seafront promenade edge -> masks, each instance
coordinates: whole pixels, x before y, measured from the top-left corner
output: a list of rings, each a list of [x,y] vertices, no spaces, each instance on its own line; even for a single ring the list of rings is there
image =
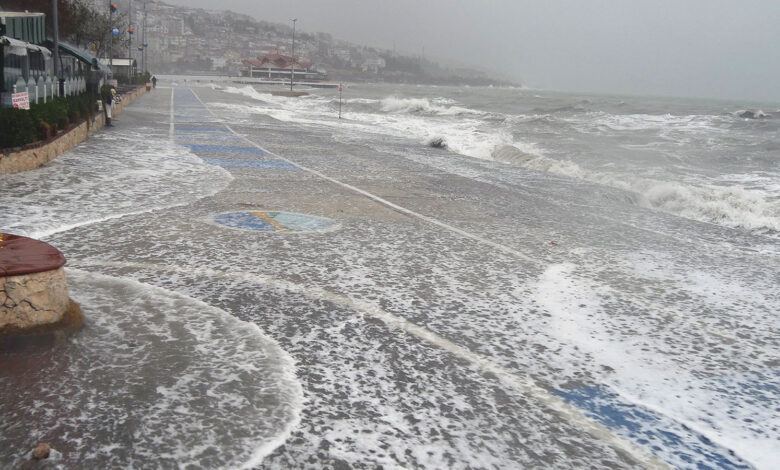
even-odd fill
[[[92,117],[75,126],[51,140],[29,148],[5,154],[0,152],[0,174],[13,173],[35,169],[49,162],[87,139],[89,135],[105,127],[105,115],[99,112]],[[147,91],[146,86],[140,86],[123,94],[123,99],[114,108],[113,113],[116,117],[121,114],[122,110]]]

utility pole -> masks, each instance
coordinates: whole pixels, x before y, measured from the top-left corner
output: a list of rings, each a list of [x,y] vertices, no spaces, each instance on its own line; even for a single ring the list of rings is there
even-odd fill
[[[113,25],[113,21],[114,7],[110,0],[108,0],[110,13],[109,18],[109,69],[112,74],[113,72],[113,38],[114,34]]]
[[[133,14],[132,0],[129,0],[128,11],[128,30],[127,28],[128,36],[128,71],[127,69],[128,82],[131,82],[132,50],[133,34],[134,30],[132,26],[132,12]]]
[[[147,17],[146,6],[146,1],[144,1],[143,8],[144,17],[142,26],[143,28],[141,40],[141,44],[143,49],[141,50],[142,54],[142,70],[145,74],[146,70],[146,21]]]
[[[293,91],[294,72],[295,60],[295,48],[294,50],[295,44],[294,40],[295,38],[295,29],[297,18],[295,19],[290,19],[293,23],[292,42],[292,46],[291,69],[291,75],[290,90]]]
[[[59,63],[59,57],[58,44],[59,40],[58,35],[58,9],[57,0],[52,0],[52,8],[53,30],[54,54],[54,69],[53,71],[55,76],[59,77],[58,73]]]

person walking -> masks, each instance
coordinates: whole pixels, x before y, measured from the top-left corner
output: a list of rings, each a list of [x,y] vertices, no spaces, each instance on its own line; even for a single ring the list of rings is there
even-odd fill
[[[157,88],[156,87],[157,80],[155,76],[153,76],[151,80],[153,85],[153,88]]]
[[[106,121],[106,127],[113,127],[112,120],[112,110],[116,93],[116,90],[112,87],[105,86],[102,91],[101,96],[103,102]]]

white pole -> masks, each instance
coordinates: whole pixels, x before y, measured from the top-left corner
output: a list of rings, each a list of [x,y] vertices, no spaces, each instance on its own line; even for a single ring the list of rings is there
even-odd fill
[[[295,52],[295,48],[294,50],[295,44],[294,40],[295,36],[295,27],[297,19],[298,18],[290,20],[293,22],[292,43],[291,69],[291,76],[290,89],[292,92],[293,88],[294,74],[295,56],[294,54]]]
[[[58,11],[57,0],[52,0],[53,21],[53,25],[54,59],[54,69],[53,71],[55,76],[59,76],[58,71],[59,64],[58,37]]]

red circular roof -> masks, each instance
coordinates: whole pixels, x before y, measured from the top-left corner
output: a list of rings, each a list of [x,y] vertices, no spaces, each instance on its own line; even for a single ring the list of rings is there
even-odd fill
[[[44,242],[22,236],[0,233],[0,276],[13,276],[48,271],[57,269],[64,265],[66,261],[63,255],[59,250]]]

